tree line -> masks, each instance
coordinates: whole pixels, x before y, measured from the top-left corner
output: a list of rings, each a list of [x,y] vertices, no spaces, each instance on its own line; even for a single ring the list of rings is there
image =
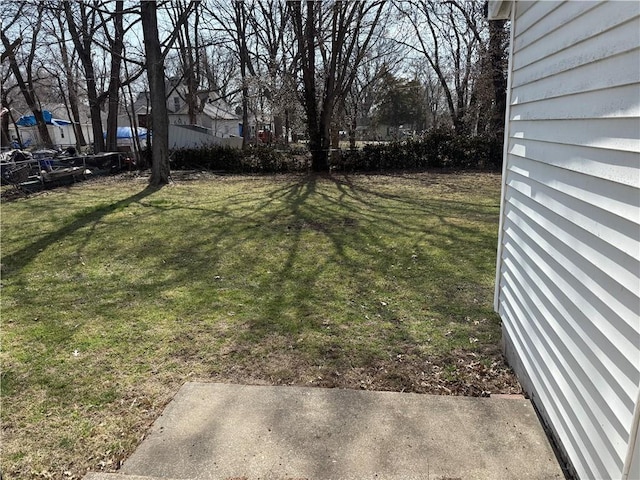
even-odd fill
[[[504,121],[508,24],[486,21],[482,3],[459,0],[378,0],[354,1],[214,0],[133,1],[115,0],[23,0],[4,4],[2,11],[2,76],[3,136],[7,135],[9,122],[15,122],[16,106],[24,106],[34,114],[42,142],[51,144],[41,106],[53,99],[63,102],[75,127],[78,146],[86,144],[81,127],[81,110],[89,110],[94,152],[117,150],[118,115],[128,113],[134,127],[137,121],[131,109],[136,93],[147,91],[152,114],[152,184],[168,182],[169,166],[167,99],[176,80],[186,87],[181,92],[192,124],[200,107],[199,93],[203,92],[236,106],[244,127],[243,146],[247,146],[249,118],[265,114],[276,120],[286,132],[296,126],[306,134],[314,171],[328,170],[331,150],[337,144],[339,132],[346,132],[353,144],[361,119],[373,118],[390,125],[411,125],[418,132],[436,126],[448,126],[460,135],[477,135],[501,138]]]

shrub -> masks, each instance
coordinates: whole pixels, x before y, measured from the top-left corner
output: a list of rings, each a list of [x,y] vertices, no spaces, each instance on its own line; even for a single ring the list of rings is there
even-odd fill
[[[216,146],[205,146],[198,149],[186,149],[174,150],[171,155],[171,166],[175,169],[196,169],[211,170],[215,171],[220,170],[234,172],[241,171],[242,157],[242,151],[228,147]]]

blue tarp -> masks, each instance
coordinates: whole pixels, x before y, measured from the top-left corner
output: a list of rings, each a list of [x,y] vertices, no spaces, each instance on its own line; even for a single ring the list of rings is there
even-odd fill
[[[117,131],[116,133],[117,139],[133,139],[134,130],[130,127],[117,127]],[[138,138],[143,139],[147,138],[147,128],[137,127],[137,134]],[[106,139],[106,131],[104,135]]]
[[[70,121],[59,119],[54,119],[50,111],[44,110],[42,112],[46,124],[51,125],[60,126],[64,126],[72,124]],[[38,125],[34,115],[23,115],[16,123],[20,126],[25,126],[25,127]]]

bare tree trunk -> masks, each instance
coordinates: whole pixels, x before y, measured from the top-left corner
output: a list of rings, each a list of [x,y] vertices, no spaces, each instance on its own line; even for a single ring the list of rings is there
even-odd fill
[[[351,121],[349,129],[349,147],[352,151],[356,149],[356,140],[357,122],[356,117],[357,116],[353,115]]]
[[[141,14],[146,60],[147,75],[149,84],[151,108],[153,121],[152,162],[152,171],[150,185],[159,186],[169,183],[169,177],[170,173],[168,135],[169,123],[166,102],[166,89],[164,77],[164,61],[160,44],[157,23],[157,6],[155,1],[141,1]]]
[[[92,42],[93,26],[89,26],[89,19],[85,4],[81,2],[78,4],[80,9],[81,23],[80,27],[82,34],[78,31],[72,10],[72,2],[63,2],[68,28],[81,61],[84,71],[92,126],[93,140],[93,149],[95,154],[105,150],[105,146],[101,115],[101,102],[98,96],[95,74],[93,63],[91,56],[92,52]]]
[[[73,118],[71,113],[68,96],[65,94],[65,90],[64,86],[60,77],[56,78],[58,85],[58,87],[61,93],[62,101],[66,111],[67,118]],[[77,131],[76,125],[72,123],[72,125],[75,135],[76,129]],[[75,143],[75,147],[78,148],[77,135],[75,138],[76,142]]]
[[[242,134],[242,147],[243,151],[247,147],[250,134],[249,118],[248,105],[248,87],[244,86],[242,89],[242,123],[243,127]],[[244,74],[242,74],[243,82],[245,82]]]
[[[133,130],[134,134],[133,138],[134,142],[134,154],[137,166],[140,166],[141,153],[142,151],[140,143],[140,139],[138,135],[138,123],[135,112],[133,108],[135,102],[130,82],[126,82],[126,87],[129,98],[129,103],[131,107],[130,112],[127,108],[127,112],[130,120],[130,126]],[[127,79],[130,77],[126,61],[124,64],[125,74]],[[147,141],[149,141],[149,137],[147,134]]]
[[[24,148],[24,144],[21,137],[16,120],[10,112],[9,114],[11,118],[11,123],[13,124],[16,135],[17,141],[19,148]]]
[[[239,53],[241,76],[243,84],[242,93],[243,129],[243,138],[242,147],[244,150],[247,146],[250,133],[248,104],[249,90],[247,80],[247,72],[253,73],[252,65],[250,61],[248,48],[246,38],[247,21],[244,2],[235,2],[234,6],[235,12],[235,18],[237,41],[239,49]],[[258,132],[258,127],[256,121],[256,136]]]
[[[87,77],[87,88],[89,107],[92,127],[93,141],[93,149],[94,153],[104,152],[105,148],[104,136],[102,125],[101,110],[101,106],[96,92],[95,79],[93,68],[92,66],[88,75],[91,79],[90,81]]]
[[[121,83],[120,80],[120,73],[122,60],[123,42],[124,33],[123,28],[123,14],[124,0],[117,0],[116,5],[115,12],[113,16],[114,30],[114,34],[112,43],[110,77],[109,87],[107,92],[108,98],[108,109],[106,139],[106,149],[109,151],[117,151],[117,120],[120,100],[119,95]]]
[[[312,157],[312,171],[322,171],[328,169],[328,130],[323,123],[318,111],[318,102],[316,92],[316,84],[315,37],[316,33],[315,24],[316,19],[315,12],[315,1],[306,1],[306,18],[303,20],[301,2],[294,2],[290,4],[293,9],[293,19],[300,55],[303,80],[303,103],[306,115],[309,138],[309,147]]]
[[[58,23],[60,30],[61,39],[59,46],[66,78],[66,84],[67,96],[76,139],[76,146],[78,150],[82,147],[86,145],[82,128],[79,110],[79,105],[76,81],[73,74],[73,69],[69,60],[69,56],[66,44],[66,39],[64,34],[65,29],[62,17],[58,16]]]
[[[185,98],[188,109],[189,124],[193,125],[197,124],[198,104],[198,98],[197,93],[200,82],[200,72],[199,25],[199,6],[194,9],[194,25],[192,26],[187,22],[177,28],[178,33],[177,37],[179,56],[182,68],[182,74],[187,90]],[[171,3],[177,19],[189,8],[186,3],[175,1]]]
[[[317,172],[327,171],[329,167],[330,129],[336,104],[343,102],[355,79],[358,67],[361,63],[368,49],[385,2],[337,1],[330,6],[327,12],[326,32],[319,31],[324,3],[307,0],[306,5],[306,14],[303,19],[302,2],[290,2],[294,31],[297,40],[298,56],[302,73],[303,93],[302,99],[307,119],[309,135],[309,145],[312,156],[312,169]],[[322,95],[318,96],[317,77],[316,48],[320,51],[323,72]]]
[[[2,117],[4,118],[8,117],[8,119],[13,126],[16,134],[16,137],[19,148],[23,148],[23,145],[19,130],[14,117],[11,111],[11,108],[8,102],[6,97],[3,97],[2,102],[3,107],[7,108],[7,113]],[[8,123],[7,125],[7,134],[9,137]],[[10,143],[13,139],[9,139]],[[3,91],[3,96],[5,93]]]
[[[188,102],[189,108],[189,113],[190,123],[197,124],[197,115],[199,106],[197,92],[201,81],[200,68],[200,61],[199,57],[200,53],[199,40],[199,31],[200,11],[197,6],[194,11],[194,45],[191,44],[189,35],[187,35],[187,42],[189,53],[189,57],[191,62],[190,67],[190,80],[188,85],[189,91],[189,98]],[[189,23],[185,21],[184,26],[187,34]]]
[[[289,109],[285,109],[285,134],[284,143],[285,145],[289,145],[290,127]]]
[[[84,133],[82,129],[81,119],[79,109],[79,104],[77,92],[75,89],[75,85],[68,83],[74,81],[73,77],[68,77],[67,83],[69,106],[72,116],[74,130],[76,137],[76,145],[78,149],[86,145],[87,143],[84,137]]]

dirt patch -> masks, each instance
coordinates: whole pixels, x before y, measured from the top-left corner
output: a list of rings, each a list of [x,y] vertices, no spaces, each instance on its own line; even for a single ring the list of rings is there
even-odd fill
[[[354,368],[343,372],[335,371],[324,371],[311,384],[324,387],[407,392],[429,394],[456,395],[486,397],[493,393],[508,394],[522,394],[522,389],[512,370],[499,357],[492,360],[487,364],[486,360],[481,363],[476,355],[466,352],[457,356],[451,355],[418,360],[408,360],[399,355],[396,359],[385,362],[380,362],[364,367]]]
[[[317,365],[292,351],[272,352],[264,356],[252,356],[241,349],[224,349],[217,362],[213,360],[209,363],[217,367],[204,375],[198,380],[231,383],[269,385],[287,385],[403,392],[430,394],[487,397],[493,394],[522,394],[523,390],[511,368],[506,363],[499,351],[491,355],[460,351],[441,356],[420,357],[413,354],[401,354],[384,361],[378,360],[364,366],[352,366],[348,358],[326,359],[325,364]],[[202,358],[194,355],[187,361],[202,362]]]

